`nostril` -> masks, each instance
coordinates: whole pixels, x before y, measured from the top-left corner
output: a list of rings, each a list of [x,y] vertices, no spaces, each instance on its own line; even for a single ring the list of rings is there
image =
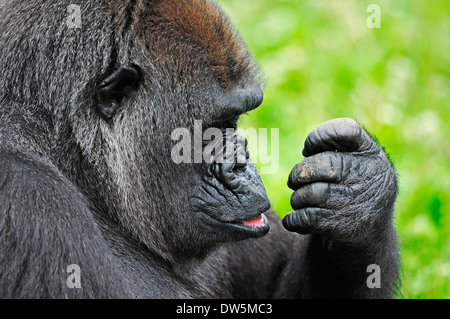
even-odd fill
[[[246,168],[247,164],[247,161],[245,161],[245,162],[241,160],[242,161],[237,160],[236,165],[235,163],[234,169],[239,169]]]

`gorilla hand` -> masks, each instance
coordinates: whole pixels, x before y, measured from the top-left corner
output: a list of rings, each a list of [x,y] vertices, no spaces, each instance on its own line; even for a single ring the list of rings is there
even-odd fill
[[[295,165],[289,176],[288,185],[294,192],[291,198],[291,205],[295,211],[286,215],[283,220],[284,227],[288,230],[297,232],[301,234],[328,234],[331,240],[357,243],[370,237],[371,241],[382,235],[383,231],[392,220],[392,213],[397,190],[396,174],[393,166],[386,156],[382,147],[375,142],[354,120],[344,118],[331,120],[322,124],[312,131],[306,139],[303,155],[307,158]]]

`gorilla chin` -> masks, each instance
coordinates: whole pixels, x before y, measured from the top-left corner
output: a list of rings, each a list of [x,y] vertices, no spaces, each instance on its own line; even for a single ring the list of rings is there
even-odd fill
[[[262,181],[258,172],[249,155],[244,137],[237,134],[227,135],[226,132],[223,136],[223,151],[209,164],[203,164],[195,183],[190,201],[194,212],[205,226],[216,233],[216,241],[225,242],[261,237],[268,233],[270,228],[268,220],[264,214],[271,206]]]

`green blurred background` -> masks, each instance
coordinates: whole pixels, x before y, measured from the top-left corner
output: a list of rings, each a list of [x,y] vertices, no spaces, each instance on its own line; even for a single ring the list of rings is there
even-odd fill
[[[291,192],[286,185],[288,174],[295,163],[303,159],[301,155],[304,139],[313,128],[325,121],[339,117],[351,117],[363,124],[377,137],[390,154],[399,174],[400,193],[396,205],[396,225],[399,233],[402,258],[402,285],[400,298],[450,298],[450,140],[450,0],[416,0],[376,1],[381,9],[381,28],[368,29],[366,21],[370,14],[365,11],[373,1],[353,0],[328,1],[320,0],[219,0],[262,67],[267,83],[263,105],[243,118],[240,124],[245,127],[279,128],[280,165],[276,174],[266,174],[262,176],[274,208],[282,216],[291,211],[289,200]]]

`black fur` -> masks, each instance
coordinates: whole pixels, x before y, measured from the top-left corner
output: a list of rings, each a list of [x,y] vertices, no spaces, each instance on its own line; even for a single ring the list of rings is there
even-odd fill
[[[196,163],[175,164],[171,159],[171,132],[181,126],[193,130],[195,120],[202,120],[204,127],[235,128],[238,116],[256,107],[263,101],[258,69],[242,41],[218,7],[208,0],[188,0],[86,1],[80,4],[82,24],[80,28],[69,28],[66,22],[69,0],[5,0],[0,3],[0,260],[0,298],[90,298],[293,297],[392,297],[398,282],[398,250],[392,215],[397,188],[395,171],[381,147],[353,120],[337,119],[320,125],[306,140],[304,155],[308,157],[295,167],[289,179],[289,185],[295,191],[291,201],[295,210],[281,221],[270,209],[263,185],[249,157],[239,165]],[[67,287],[67,267],[72,264],[80,265],[82,289]],[[368,264],[378,264],[381,269],[381,288],[367,288]],[[245,226],[242,221],[253,219],[263,212],[269,221],[262,227]]]

